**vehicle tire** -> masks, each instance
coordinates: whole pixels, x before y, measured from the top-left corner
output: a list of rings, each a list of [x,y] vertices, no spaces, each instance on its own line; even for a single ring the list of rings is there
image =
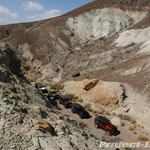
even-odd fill
[[[96,123],[94,124],[95,128],[99,128],[99,125]]]
[[[79,115],[81,119],[83,119],[83,115],[81,114]]]
[[[73,108],[71,109],[72,113],[76,113],[75,112]]]
[[[106,133],[107,135],[111,135],[111,131],[109,130],[107,130]]]

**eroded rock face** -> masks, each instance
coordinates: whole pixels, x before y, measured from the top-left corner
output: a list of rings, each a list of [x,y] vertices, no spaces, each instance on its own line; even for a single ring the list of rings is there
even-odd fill
[[[83,88],[91,82],[90,80],[85,80],[83,81],[69,81],[64,84],[64,90],[68,93],[72,93],[76,94],[76,95],[81,97],[85,102],[91,102],[97,104],[99,103],[103,105],[115,105],[122,101],[123,100],[123,96],[124,90],[122,88],[120,83],[114,82],[109,82],[99,81],[94,87],[87,91]]]
[[[132,13],[134,12],[126,12],[119,9],[113,8],[105,8],[103,9],[92,10],[89,12],[87,12],[78,16],[74,18],[69,18],[66,24],[71,30],[75,36],[75,41],[72,37],[72,42],[76,42],[78,41],[81,43],[85,43],[91,40],[93,40],[97,39],[101,37],[106,37],[111,36],[130,27],[132,25],[138,22],[142,19],[144,18],[147,13],[138,12]]]
[[[10,49],[9,45],[1,42],[0,45],[0,62],[1,66],[2,64],[8,68],[15,74],[19,74],[21,72],[20,69],[21,64],[20,60],[16,57],[14,52]]]
[[[0,71],[7,75],[6,77],[8,82],[3,82],[6,80],[1,81],[4,78],[1,78],[0,82],[0,149],[25,149],[34,150],[32,149],[58,150],[62,149],[62,150],[85,149],[89,150],[92,149],[98,149],[99,143],[102,139],[101,136],[88,129],[83,127],[80,123],[72,119],[68,116],[59,111],[51,105],[46,96],[45,96],[36,89],[29,84],[26,79],[22,75],[21,77],[16,75],[12,71],[8,68],[9,72],[7,72],[7,68],[12,60],[13,62],[13,58],[17,59],[14,54],[11,60],[11,53],[7,45],[1,45],[1,56],[5,57],[1,57],[1,61],[4,65],[0,65]],[[8,58],[8,61],[4,59],[4,58]]]

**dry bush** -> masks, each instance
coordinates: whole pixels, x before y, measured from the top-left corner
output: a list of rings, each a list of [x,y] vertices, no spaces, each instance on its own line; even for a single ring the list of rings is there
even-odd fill
[[[99,113],[99,111],[97,110],[92,110],[92,113],[97,114],[95,113]]]
[[[61,110],[60,106],[57,104],[56,108],[59,110]]]
[[[87,102],[84,106],[85,110],[90,111],[92,112],[91,105],[88,103]]]
[[[129,129],[129,131],[133,131],[134,129],[134,128],[130,126]]]
[[[74,100],[75,98],[75,94],[67,94],[65,95],[71,102],[73,98]]]
[[[102,109],[98,111],[99,114],[103,114],[104,112],[104,110]]]
[[[81,99],[78,99],[79,102],[83,102],[83,99],[79,98]]]
[[[110,115],[110,112],[108,111],[106,111],[106,115]]]
[[[28,78],[26,79],[30,82],[35,82],[35,79],[33,78]]]
[[[30,66],[26,64],[26,65],[23,66],[26,71],[30,70]]]
[[[81,120],[77,121],[82,125],[80,126],[86,127],[87,125]]]
[[[24,62],[29,60],[28,59],[27,57],[26,57],[22,57],[22,59]]]
[[[114,116],[116,116],[116,113],[114,112],[111,114]]]
[[[120,126],[124,126],[126,124],[123,122],[121,122]]]
[[[133,131],[133,134],[137,134],[137,132],[135,131]]]
[[[123,119],[123,115],[122,114],[118,114],[118,117],[121,119]]]
[[[144,129],[144,126],[141,126],[142,129]]]
[[[72,98],[72,102],[76,102],[76,99],[74,98]]]
[[[149,139],[148,138],[143,136],[144,135],[139,135],[138,138],[138,140],[143,141],[148,141]]]
[[[53,84],[52,86],[51,84],[51,89],[55,90],[59,90],[63,88],[64,87],[60,84]]]
[[[141,127],[139,124],[136,126]]]
[[[40,82],[35,82],[35,84],[43,84]]]
[[[95,113],[95,116],[99,116],[99,114],[97,113]]]
[[[129,121],[131,124],[135,124],[136,122],[136,120],[135,119],[131,117]]]
[[[49,84],[47,83],[43,83],[43,87],[44,85],[45,87]]]

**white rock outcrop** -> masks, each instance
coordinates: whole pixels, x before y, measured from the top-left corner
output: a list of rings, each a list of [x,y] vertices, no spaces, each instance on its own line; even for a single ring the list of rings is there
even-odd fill
[[[64,84],[64,90],[68,93],[73,93],[82,98],[85,102],[89,102],[93,103],[97,106],[99,104],[104,105],[108,105],[110,104],[112,106],[117,104],[123,100],[123,96],[122,95],[124,92],[122,88],[120,83],[116,82],[108,82],[100,81],[96,84],[97,85],[88,91],[84,90],[85,85],[89,84],[92,81],[90,80],[85,80],[83,81],[69,81]]]
[[[132,25],[138,22],[143,19],[146,15],[148,13],[144,12],[132,12],[126,11],[126,12],[119,9],[113,8],[104,8],[102,9],[92,10],[83,14],[76,16],[78,17],[73,18],[69,18],[66,24],[75,35],[75,40],[73,41],[80,41],[80,43],[85,43],[89,41],[90,40],[94,40],[98,39],[102,37],[107,37],[115,34],[128,28]]]

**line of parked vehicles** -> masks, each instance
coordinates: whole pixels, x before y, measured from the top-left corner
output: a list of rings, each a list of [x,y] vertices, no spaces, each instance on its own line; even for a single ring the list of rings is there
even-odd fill
[[[85,118],[89,118],[91,117],[89,113],[85,110],[83,106],[77,103],[72,103],[66,96],[57,94],[57,92],[53,90],[54,91],[48,91],[44,86],[40,84],[36,84],[35,87],[40,91],[43,93],[48,93],[48,95],[47,96],[50,101],[55,100],[53,101],[58,100],[59,104],[65,105],[63,106],[66,108],[71,108],[72,113],[74,113],[78,114],[81,119]],[[99,117],[95,117],[94,122],[95,129],[96,128],[100,128],[104,130],[105,130],[108,135],[115,135],[118,131],[117,132],[117,127],[114,125],[110,123],[112,122],[108,119],[102,116],[97,116]]]

